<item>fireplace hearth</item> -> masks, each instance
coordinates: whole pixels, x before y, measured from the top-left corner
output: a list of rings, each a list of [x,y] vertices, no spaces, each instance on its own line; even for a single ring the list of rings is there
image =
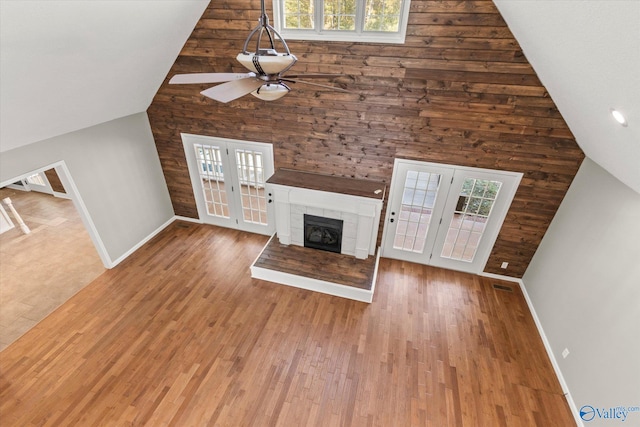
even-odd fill
[[[328,251],[330,252],[341,253],[342,245],[342,238],[343,220],[335,219],[304,214],[304,246],[306,247]]]

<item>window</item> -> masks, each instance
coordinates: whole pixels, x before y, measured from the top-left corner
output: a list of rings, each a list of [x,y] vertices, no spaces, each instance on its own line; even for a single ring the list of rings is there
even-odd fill
[[[392,43],[404,43],[409,12],[410,0],[273,0],[276,30],[286,39]]]
[[[26,178],[26,182],[27,180],[28,184],[42,186],[46,186],[46,184],[40,173],[36,173]]]

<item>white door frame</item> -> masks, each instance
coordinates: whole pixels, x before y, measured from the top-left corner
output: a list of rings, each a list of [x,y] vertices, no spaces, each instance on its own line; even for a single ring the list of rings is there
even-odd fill
[[[116,265],[109,255],[82,198],[65,162],[62,160],[52,164],[36,169],[0,183],[0,187],[4,187],[37,173],[44,173],[44,171],[54,168],[56,171],[67,193],[65,197],[71,199],[88,233],[105,268],[110,269]]]
[[[395,159],[382,238],[382,256],[478,274],[482,272],[485,267],[523,174],[518,172],[485,169],[404,159]],[[443,175],[452,177],[450,182],[444,182],[446,188],[440,188],[432,220],[430,233],[438,233],[427,240],[433,244],[431,248],[425,247],[424,252],[419,254],[407,252],[389,250],[389,243],[396,233],[391,221],[396,219],[393,214],[395,206],[402,194],[397,194],[399,186],[398,180],[404,178],[403,166],[432,170],[437,173],[442,172],[443,168],[453,170],[452,175]],[[464,181],[470,174],[485,179],[491,176],[500,178],[502,183],[499,195],[501,203],[496,203],[491,213],[491,219],[484,232],[478,249],[472,262],[454,260],[443,258],[435,253],[437,248],[441,247],[447,233],[449,222],[453,215],[460,190]],[[445,199],[444,206],[440,204],[441,196]]]
[[[235,149],[254,149],[266,152],[270,161],[263,164],[265,181],[274,173],[273,156],[273,148],[272,144],[200,135],[181,133],[182,140],[199,217],[201,222],[224,227],[233,228],[260,234],[271,235],[275,232],[275,215],[272,202],[267,204],[267,226],[249,223],[242,220],[242,208],[239,197],[241,185],[235,166],[235,157],[232,165],[230,159]],[[207,206],[202,194],[200,170],[201,166],[195,156],[194,148],[196,144],[219,146],[229,150],[228,155],[221,157],[222,165],[230,214],[229,218],[210,215],[207,210]],[[232,195],[229,187],[236,189]]]
[[[389,258],[399,259],[419,263],[424,263],[425,253],[429,254],[433,246],[436,237],[435,233],[427,233],[427,240],[418,245],[422,250],[415,252],[411,252],[394,248],[393,237],[396,233],[397,227],[403,214],[396,207],[396,201],[401,201],[405,194],[398,194],[399,184],[404,184],[407,174],[410,170],[423,169],[419,172],[426,172],[439,175],[440,179],[437,192],[431,211],[429,229],[438,228],[438,222],[442,216],[448,193],[448,184],[453,176],[453,170],[449,167],[413,161],[405,161],[401,159],[395,159],[388,200],[385,225],[383,230],[382,245],[382,256]]]
[[[434,245],[429,265],[479,274],[483,272],[521,179],[522,173],[465,167],[457,167],[450,187],[449,194],[442,219]],[[484,180],[500,180],[501,186],[496,201],[493,205],[476,253],[472,261],[460,261],[442,257],[435,251],[441,249],[447,236],[448,226],[454,214],[462,186],[466,178],[472,178]]]
[[[30,191],[34,191],[43,193],[53,195],[53,190],[45,173],[43,172],[40,172],[29,175],[23,179],[23,181],[29,189]],[[33,175],[37,175],[44,182],[43,186],[37,183],[30,182],[29,180]]]

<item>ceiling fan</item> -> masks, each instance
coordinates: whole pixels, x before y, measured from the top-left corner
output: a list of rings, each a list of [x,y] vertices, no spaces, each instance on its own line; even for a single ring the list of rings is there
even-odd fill
[[[266,14],[264,0],[261,0],[261,14],[258,25],[251,31],[244,44],[242,52],[238,54],[236,58],[250,72],[246,73],[207,73],[179,74],[172,77],[168,84],[191,84],[224,83],[199,92],[203,95],[220,102],[226,103],[250,93],[260,99],[267,101],[276,100],[287,94],[290,90],[288,84],[295,83],[302,83],[344,92],[349,92],[341,88],[299,80],[298,77],[315,78],[327,78],[341,76],[333,74],[284,75],[297,61],[296,56],[291,53],[286,42],[270,24]],[[249,52],[248,47],[255,35],[256,39],[256,48],[254,52]],[[277,52],[275,46],[276,39],[281,42],[285,52]]]

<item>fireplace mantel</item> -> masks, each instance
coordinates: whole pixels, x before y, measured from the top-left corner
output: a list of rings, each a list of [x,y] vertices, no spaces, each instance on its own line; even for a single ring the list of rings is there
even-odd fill
[[[280,169],[267,180],[267,188],[275,203],[277,237],[282,244],[303,245],[303,233],[302,215],[309,214],[343,220],[345,224],[342,253],[364,259],[375,253],[380,218],[386,187],[382,183],[365,180],[332,176],[286,169]]]
[[[278,169],[267,181],[267,183],[283,186],[294,187],[333,193],[376,199],[382,201],[385,196],[385,185],[379,182],[359,179],[333,176],[287,169]]]

